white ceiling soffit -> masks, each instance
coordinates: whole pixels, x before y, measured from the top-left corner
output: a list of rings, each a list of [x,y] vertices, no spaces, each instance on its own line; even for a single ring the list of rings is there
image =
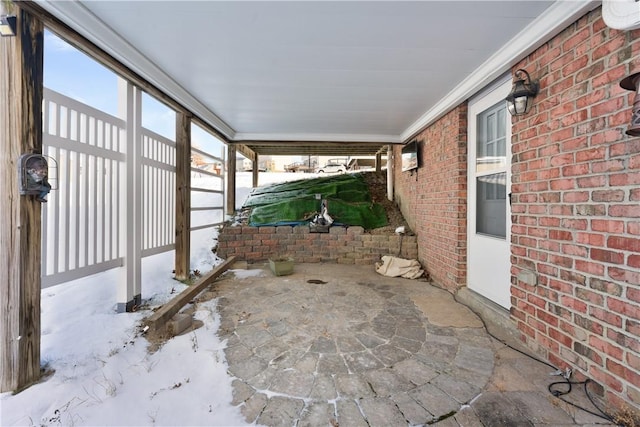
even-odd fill
[[[42,7],[194,113],[231,140],[403,142],[504,73],[517,61],[581,16],[599,5],[598,1],[428,1],[420,2],[366,1],[320,2],[240,1],[72,1],[36,0]]]
[[[563,30],[573,22],[599,5],[600,1],[583,1],[559,0],[546,10],[534,21],[517,34],[514,38],[482,64],[471,74],[401,134],[401,140],[406,141],[421,130],[489,84],[511,68],[517,62]]]

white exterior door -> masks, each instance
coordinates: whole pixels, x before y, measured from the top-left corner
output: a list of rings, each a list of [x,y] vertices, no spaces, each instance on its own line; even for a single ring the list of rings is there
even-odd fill
[[[507,80],[471,100],[469,104],[468,134],[469,138],[468,153],[468,215],[467,219],[468,241],[468,267],[467,282],[469,288],[498,304],[508,309],[510,308],[510,210],[509,195],[511,184],[510,166],[511,154],[511,118],[506,108],[505,98],[511,89],[511,81]]]

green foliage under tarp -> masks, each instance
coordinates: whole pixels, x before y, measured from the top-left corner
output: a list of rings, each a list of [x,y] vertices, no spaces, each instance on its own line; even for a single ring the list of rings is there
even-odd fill
[[[300,180],[266,186],[254,189],[244,204],[243,208],[250,208],[249,225],[255,226],[276,225],[293,225],[306,223],[313,219],[314,215],[320,213],[321,200],[316,198],[316,194],[320,194],[321,198],[327,200],[328,213],[334,219],[335,224],[361,226],[367,229],[374,229],[387,225],[386,212],[382,206],[372,202],[368,187],[361,174],[344,174],[327,177]]]

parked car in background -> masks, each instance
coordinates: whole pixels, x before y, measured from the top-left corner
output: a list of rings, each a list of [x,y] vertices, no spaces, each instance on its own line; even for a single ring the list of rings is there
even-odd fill
[[[345,164],[339,163],[334,163],[330,162],[319,168],[315,171],[318,173],[344,173],[347,171],[347,167]]]

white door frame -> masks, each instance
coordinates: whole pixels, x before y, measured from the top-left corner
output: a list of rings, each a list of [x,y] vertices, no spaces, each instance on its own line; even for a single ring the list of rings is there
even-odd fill
[[[467,287],[472,290],[507,309],[511,307],[510,282],[511,278],[510,271],[510,237],[511,219],[509,199],[511,184],[511,116],[506,112],[506,143],[506,163],[504,169],[506,176],[506,235],[504,239],[498,237],[479,234],[476,229],[476,137],[477,115],[497,104],[507,96],[511,88],[511,80],[510,75],[506,75],[471,99],[468,105],[468,146],[467,199]],[[493,172],[502,172],[501,168]]]

